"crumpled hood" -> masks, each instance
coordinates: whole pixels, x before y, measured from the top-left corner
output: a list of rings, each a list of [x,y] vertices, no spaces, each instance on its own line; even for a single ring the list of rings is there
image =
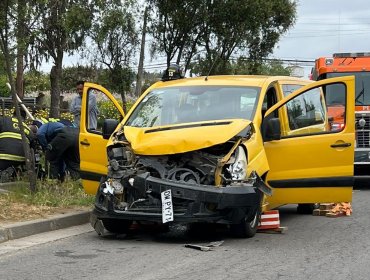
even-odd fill
[[[125,126],[124,129],[124,133],[127,140],[131,143],[131,147],[136,154],[145,155],[161,155],[182,153],[197,150],[224,143],[240,132],[249,125],[252,121],[241,119],[233,119],[231,120],[225,120],[176,125],[151,128],[141,128]]]

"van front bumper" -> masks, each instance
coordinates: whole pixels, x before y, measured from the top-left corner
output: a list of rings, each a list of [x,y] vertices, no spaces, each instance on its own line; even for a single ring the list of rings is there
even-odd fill
[[[130,191],[135,191],[146,196],[140,203],[133,203],[124,209],[119,209],[113,205],[114,198],[111,194],[103,193],[103,188],[100,186],[97,196],[93,213],[99,219],[118,219],[140,221],[145,221],[162,222],[162,212],[161,193],[167,190],[171,190],[172,197],[174,222],[186,223],[193,222],[207,222],[231,224],[240,222],[244,218],[251,219],[261,204],[263,193],[270,194],[270,190],[259,177],[252,183],[248,183],[244,182],[224,187],[217,187],[210,185],[201,185],[184,183],[152,177],[148,172],[135,177]]]

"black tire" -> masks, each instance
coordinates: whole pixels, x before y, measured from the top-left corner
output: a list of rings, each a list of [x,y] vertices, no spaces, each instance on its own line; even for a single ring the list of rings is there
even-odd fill
[[[251,221],[247,221],[247,217],[246,217],[238,224],[234,224],[230,225],[230,231],[233,236],[239,238],[250,238],[255,236],[260,218],[260,210],[257,210],[252,220]]]
[[[121,234],[127,233],[132,223],[133,222],[129,220],[111,219],[102,219],[102,222],[106,230],[107,230],[112,233]]]
[[[310,203],[311,204],[307,203],[309,204],[298,204],[297,209],[297,213],[299,214],[312,215],[313,211],[313,210],[318,208],[318,204],[314,204]]]

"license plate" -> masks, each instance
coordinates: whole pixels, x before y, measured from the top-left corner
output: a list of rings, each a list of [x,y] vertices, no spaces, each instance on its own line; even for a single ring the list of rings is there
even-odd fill
[[[167,190],[161,193],[162,207],[162,222],[165,223],[173,221],[173,210],[172,197],[171,190]]]

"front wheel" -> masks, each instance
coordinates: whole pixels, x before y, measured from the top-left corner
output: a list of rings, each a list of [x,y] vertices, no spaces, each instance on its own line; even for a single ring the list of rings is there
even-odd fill
[[[260,210],[257,210],[252,220],[251,221],[247,221],[247,217],[246,217],[239,223],[230,225],[230,231],[233,236],[240,238],[250,238],[255,236],[260,218]]]

